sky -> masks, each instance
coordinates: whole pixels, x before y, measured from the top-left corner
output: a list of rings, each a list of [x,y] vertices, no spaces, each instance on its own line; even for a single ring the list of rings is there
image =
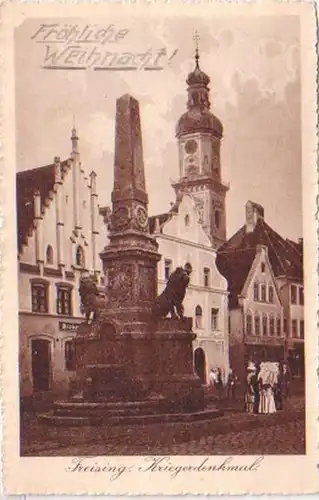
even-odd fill
[[[302,236],[301,191],[300,47],[298,18],[293,16],[228,17],[212,18],[181,16],[177,17],[117,18],[98,19],[98,23],[103,27],[113,24],[116,30],[127,29],[125,37],[116,43],[106,42],[103,47],[111,52],[157,50],[166,49],[162,71],[92,71],[49,70],[42,69],[47,43],[37,43],[41,37],[32,37],[39,28],[41,20],[29,20],[17,28],[15,34],[17,171],[24,170],[52,163],[54,156],[68,158],[71,148],[70,136],[74,118],[78,130],[81,159],[87,173],[96,170],[100,206],[110,204],[113,178],[113,161],[116,99],[128,92],[139,101],[143,138],[145,172],[149,199],[149,215],[165,212],[176,198],[170,182],[178,179],[178,153],[175,129],[178,119],[186,110],[186,76],[194,67],[194,44],[193,35],[196,29],[199,37],[200,66],[211,78],[210,88],[211,111],[223,122],[224,130],[221,151],[222,180],[230,185],[226,203],[228,238],[244,224],[246,201],[251,200],[264,206],[266,222],[283,236],[296,240]],[[60,20],[60,23],[78,24],[84,26],[91,20]]]

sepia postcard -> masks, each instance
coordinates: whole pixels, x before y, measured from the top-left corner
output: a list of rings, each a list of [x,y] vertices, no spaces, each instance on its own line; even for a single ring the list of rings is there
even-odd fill
[[[251,1],[247,2],[162,2],[94,4],[47,4],[7,3],[1,7],[0,43],[1,47],[1,297],[3,437],[3,473],[5,494],[170,494],[313,493],[319,490],[318,464],[317,301],[317,97],[316,8],[312,2]]]

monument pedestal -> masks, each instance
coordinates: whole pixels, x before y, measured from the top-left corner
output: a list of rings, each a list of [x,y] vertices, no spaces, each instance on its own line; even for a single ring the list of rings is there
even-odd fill
[[[82,324],[75,340],[76,349],[78,388],[80,388],[81,399],[89,401],[141,401],[149,397],[158,398],[161,402],[162,411],[184,411],[198,410],[204,408],[204,392],[199,379],[194,373],[192,343],[196,335],[191,331],[192,321],[189,317],[182,320],[162,319],[156,322],[130,324],[131,332],[125,331],[125,326],[122,332],[118,331],[119,325],[115,322],[104,322],[98,327],[87,324]],[[136,330],[140,326],[140,333]]]

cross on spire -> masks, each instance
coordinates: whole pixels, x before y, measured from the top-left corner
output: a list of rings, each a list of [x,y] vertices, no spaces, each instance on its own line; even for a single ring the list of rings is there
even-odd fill
[[[200,37],[196,29],[193,36],[193,39],[195,43],[195,57],[196,67],[199,68],[199,45]]]

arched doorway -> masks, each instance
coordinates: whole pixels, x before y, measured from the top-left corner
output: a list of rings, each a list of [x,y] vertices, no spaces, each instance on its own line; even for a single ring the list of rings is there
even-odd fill
[[[41,339],[34,339],[31,344],[32,356],[32,368],[33,390],[36,391],[46,391],[50,390],[51,357],[51,344],[49,340]]]
[[[203,349],[201,348],[197,348],[194,353],[194,360],[195,370],[202,383],[202,384],[206,384],[206,362],[205,353]]]

